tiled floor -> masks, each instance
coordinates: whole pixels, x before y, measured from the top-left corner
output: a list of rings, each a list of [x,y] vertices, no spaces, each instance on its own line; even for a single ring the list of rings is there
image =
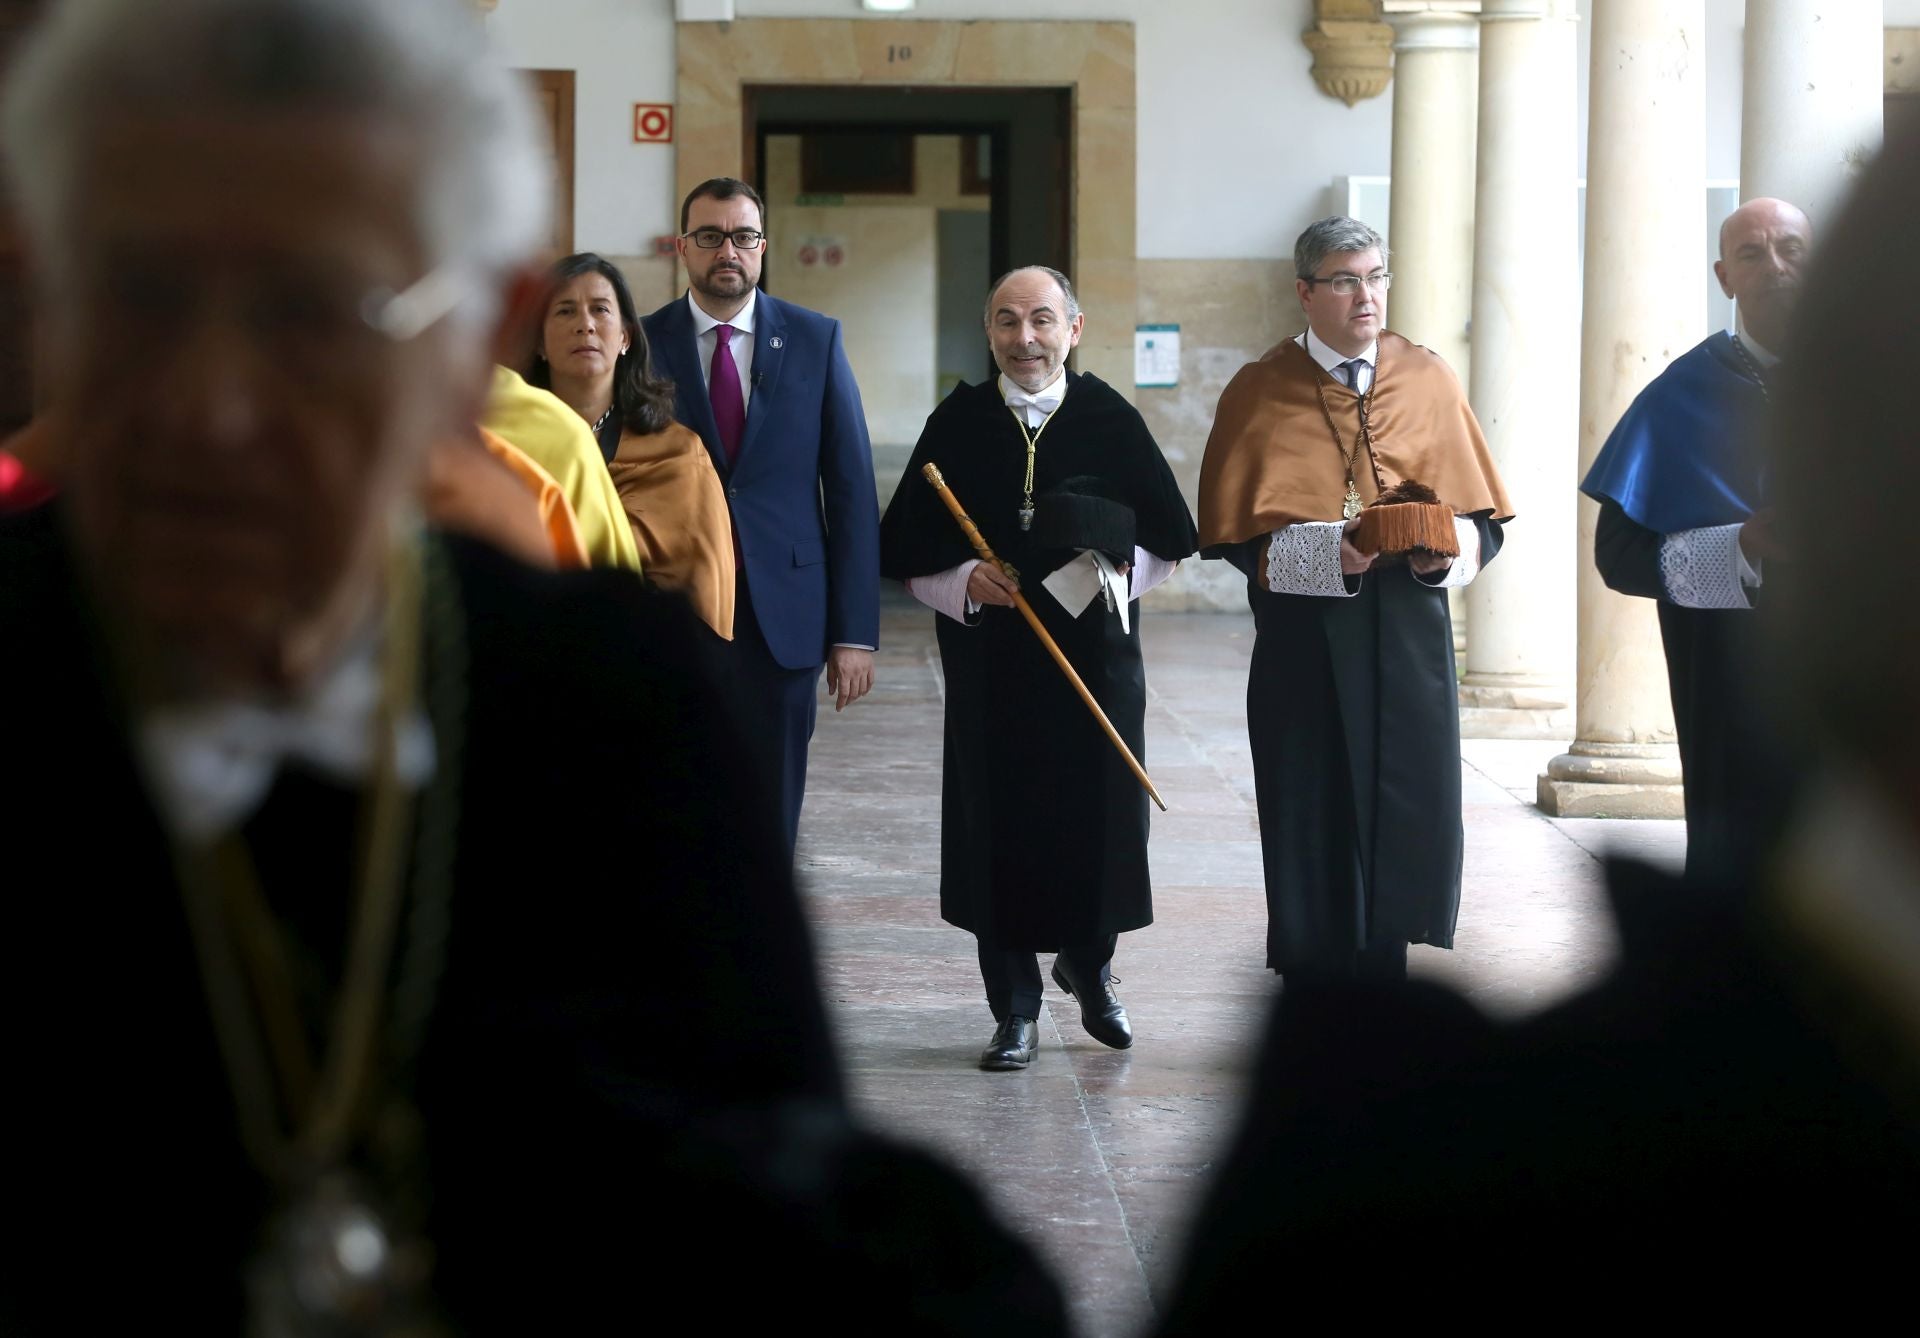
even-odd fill
[[[1074,1005],[1051,988],[1038,1059],[1024,1073],[982,1074],[973,1063],[992,1030],[969,937],[937,916],[941,693],[930,615],[905,605],[888,608],[874,694],[843,715],[824,714],[815,738],[799,862],[821,948],[823,980],[858,1104],[873,1122],[926,1143],[975,1173],[1015,1227],[1053,1264],[1067,1289],[1081,1338],[1127,1338],[1144,1330],[1174,1278],[1185,1228],[1220,1140],[1231,1131],[1246,1066],[1275,986],[1263,968],[1264,902],[1244,709],[1251,620],[1231,615],[1158,615],[1145,618],[1149,692],[1147,763],[1172,812],[1155,815],[1151,851],[1157,923],[1122,938],[1114,966],[1138,1039],[1130,1052],[1110,1051],[1085,1036]],[[1598,887],[1599,853],[1612,846],[1677,864],[1685,846],[1681,823],[1549,820],[1531,806],[1532,778],[1561,747],[1551,743],[1469,740],[1463,749],[1467,873],[1456,952],[1412,949],[1413,971],[1448,980],[1490,1011],[1514,1012],[1542,1007],[1603,970],[1613,946]]]

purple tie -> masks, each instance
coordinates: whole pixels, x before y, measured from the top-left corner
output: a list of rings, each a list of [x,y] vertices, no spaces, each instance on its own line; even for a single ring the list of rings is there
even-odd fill
[[[736,461],[744,431],[746,414],[740,377],[730,347],[733,326],[722,324],[715,327],[716,341],[709,374],[709,396],[719,436],[729,467]]]

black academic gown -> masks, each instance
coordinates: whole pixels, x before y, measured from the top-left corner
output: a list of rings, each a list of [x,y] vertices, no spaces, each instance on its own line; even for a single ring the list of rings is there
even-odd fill
[[[1049,952],[1089,944],[1152,922],[1147,854],[1148,799],[1136,779],[1016,609],[988,605],[973,626],[935,615],[946,688],[942,816],[941,909],[943,918],[1001,948]],[[882,574],[897,581],[946,571],[976,554],[920,470],[934,462],[995,552],[1019,570],[1027,599],[1143,765],[1145,689],[1137,600],[1126,631],[1099,598],[1077,617],[1068,614],[1039,582],[1072,554],[1036,550],[1018,526],[1027,444],[994,381],[957,387],[931,416],[882,523]],[[1069,477],[1097,476],[1135,513],[1138,546],[1166,560],[1185,558],[1197,545],[1193,522],[1169,467],[1134,407],[1095,377],[1070,373],[1068,392],[1039,437],[1033,486],[1037,497]]]
[[[1594,990],[1519,1023],[1490,1019],[1453,990],[1431,983],[1284,993],[1277,1002],[1239,1132],[1215,1172],[1157,1335],[1196,1338],[1237,1331],[1249,1313],[1274,1313],[1284,1303],[1360,1311],[1372,1322],[1429,1321],[1469,1272],[1487,1271],[1473,1305],[1498,1327],[1535,1328],[1554,1309],[1640,1324],[1650,1312],[1713,1325],[1804,1317],[1829,1324],[1907,1304],[1920,1169],[1910,1025],[1896,1015],[1866,1015],[1757,910],[1748,889],[1689,883],[1622,861],[1608,870],[1622,960]]]
[[[1602,500],[1595,545],[1595,565],[1611,590],[1656,600],[1681,763],[1688,834],[1687,868],[1698,876],[1714,871],[1737,877],[1763,856],[1791,799],[1798,772],[1774,705],[1767,666],[1774,660],[1763,617],[1764,589],[1749,590],[1750,609],[1695,609],[1671,603],[1661,577],[1660,550],[1665,536],[1635,523],[1615,500]]]
[[[1268,903],[1267,966],[1278,972],[1337,971],[1368,945],[1401,942],[1451,948],[1459,905],[1463,851],[1457,682],[1446,592],[1419,581],[1405,563],[1380,566],[1347,583],[1358,592],[1347,598],[1272,593],[1266,586],[1267,536],[1221,551],[1249,574],[1249,600],[1257,625],[1246,698]],[[1504,527],[1486,516],[1475,516],[1483,568],[1499,551]]]
[[[424,1210],[440,1301],[461,1332],[547,1332],[630,1327],[660,1295],[728,1296],[728,1314],[771,1327],[825,1274],[853,1267],[880,1314],[896,1306],[938,1333],[999,1332],[1005,1285],[1028,1332],[1057,1332],[1060,1305],[1051,1284],[948,1171],[856,1130],[848,1118],[776,813],[744,766],[729,707],[714,695],[704,639],[684,606],[620,572],[534,573],[473,542],[441,540],[457,594],[456,636],[435,640],[426,677],[457,684],[459,736],[435,723],[441,777],[458,779],[457,826],[445,917],[409,920],[409,942],[445,960],[412,1075],[424,1147],[397,1190]],[[52,508],[0,520],[0,706],[8,726],[0,773],[0,877],[8,904],[0,983],[9,1097],[0,1109],[6,1211],[0,1215],[0,1333],[149,1331],[159,1314],[183,1332],[238,1333],[242,1272],[268,1201],[244,1155],[161,825],[139,779]],[[357,794],[289,769],[244,832],[300,968],[337,969]]]

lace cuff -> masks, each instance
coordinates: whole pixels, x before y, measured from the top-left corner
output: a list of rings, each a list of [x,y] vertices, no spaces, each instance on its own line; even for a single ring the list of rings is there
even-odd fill
[[[1266,586],[1273,593],[1335,597],[1351,596],[1341,566],[1340,547],[1344,527],[1342,522],[1297,522],[1273,531],[1267,551]]]
[[[1416,574],[1415,579],[1431,588],[1446,589],[1465,587],[1476,577],[1480,569],[1480,539],[1478,527],[1470,520],[1455,515],[1454,523],[1459,554],[1445,570],[1425,577]]]
[[[1750,609],[1745,587],[1759,584],[1758,576],[1746,562],[1739,545],[1739,523],[1680,531],[1664,536],[1660,548],[1661,581],[1670,602],[1683,607],[1705,609]]]

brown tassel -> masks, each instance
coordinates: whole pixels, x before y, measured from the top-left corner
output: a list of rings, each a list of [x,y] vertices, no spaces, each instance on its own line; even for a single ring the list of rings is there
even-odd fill
[[[1436,494],[1426,486],[1410,480],[1392,486],[1362,511],[1351,541],[1360,552],[1396,556],[1419,550],[1451,558],[1460,554],[1452,509],[1439,501]]]

